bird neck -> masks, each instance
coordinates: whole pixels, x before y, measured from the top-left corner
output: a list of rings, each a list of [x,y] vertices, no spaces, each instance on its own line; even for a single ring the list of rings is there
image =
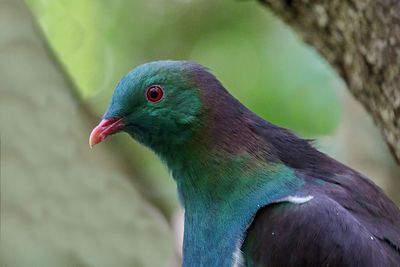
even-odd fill
[[[185,210],[185,226],[183,252],[183,266],[232,266],[234,251],[240,247],[246,230],[250,224],[258,209],[271,203],[277,202],[299,189],[304,182],[297,177],[291,169],[282,164],[271,164],[261,160],[250,154],[235,155],[218,152],[206,151],[203,156],[198,155],[186,156],[188,164],[180,163],[171,168],[176,181],[180,198]],[[186,154],[182,150],[182,155]]]

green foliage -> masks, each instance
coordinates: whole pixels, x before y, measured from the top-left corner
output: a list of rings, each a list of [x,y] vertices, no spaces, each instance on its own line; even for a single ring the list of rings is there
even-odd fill
[[[106,73],[106,52],[104,42],[101,31],[95,30],[99,26],[98,21],[101,21],[102,11],[101,7],[98,1],[94,0],[75,1],[59,0],[55,1],[37,0],[26,0],[32,9],[39,21],[51,45],[56,52],[61,61],[66,67],[81,90],[84,96],[88,96],[92,94],[104,84],[104,78],[100,78]]]

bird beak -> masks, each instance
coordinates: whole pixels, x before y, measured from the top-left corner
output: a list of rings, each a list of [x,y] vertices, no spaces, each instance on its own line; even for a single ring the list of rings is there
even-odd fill
[[[122,118],[113,118],[109,119],[103,119],[92,131],[89,138],[89,144],[91,148],[95,145],[102,142],[106,137],[119,131],[124,125],[123,121],[122,123]]]

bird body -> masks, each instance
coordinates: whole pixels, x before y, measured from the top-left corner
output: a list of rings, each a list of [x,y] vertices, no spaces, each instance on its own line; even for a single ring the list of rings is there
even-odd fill
[[[103,120],[93,131],[90,138],[91,145],[101,142],[106,136],[123,130],[157,153],[171,171],[177,185],[179,197],[185,210],[185,225],[183,251],[183,266],[400,266],[400,211],[380,189],[362,175],[318,151],[307,141],[297,137],[289,131],[263,120],[232,97],[216,78],[200,65],[185,61],[159,61],[143,64],[125,76],[118,84]]]

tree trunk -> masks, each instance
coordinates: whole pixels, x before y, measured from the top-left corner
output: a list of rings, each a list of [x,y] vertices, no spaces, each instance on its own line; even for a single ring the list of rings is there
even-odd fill
[[[400,163],[400,0],[367,0],[363,1],[353,0],[334,0],[330,1],[316,0],[260,0],[260,2],[270,8],[291,26],[297,30],[305,41],[317,49],[336,70],[343,79],[353,95],[367,110],[383,133],[385,140],[397,162]]]
[[[129,181],[135,180],[136,175],[123,166],[121,155],[103,145],[91,151],[88,146],[88,136],[93,125],[86,108],[73,93],[73,85],[51,52],[24,2],[20,0],[0,0],[0,84],[1,158],[1,225],[0,266],[164,266],[175,258],[171,246],[172,234],[168,224],[159,212]]]

